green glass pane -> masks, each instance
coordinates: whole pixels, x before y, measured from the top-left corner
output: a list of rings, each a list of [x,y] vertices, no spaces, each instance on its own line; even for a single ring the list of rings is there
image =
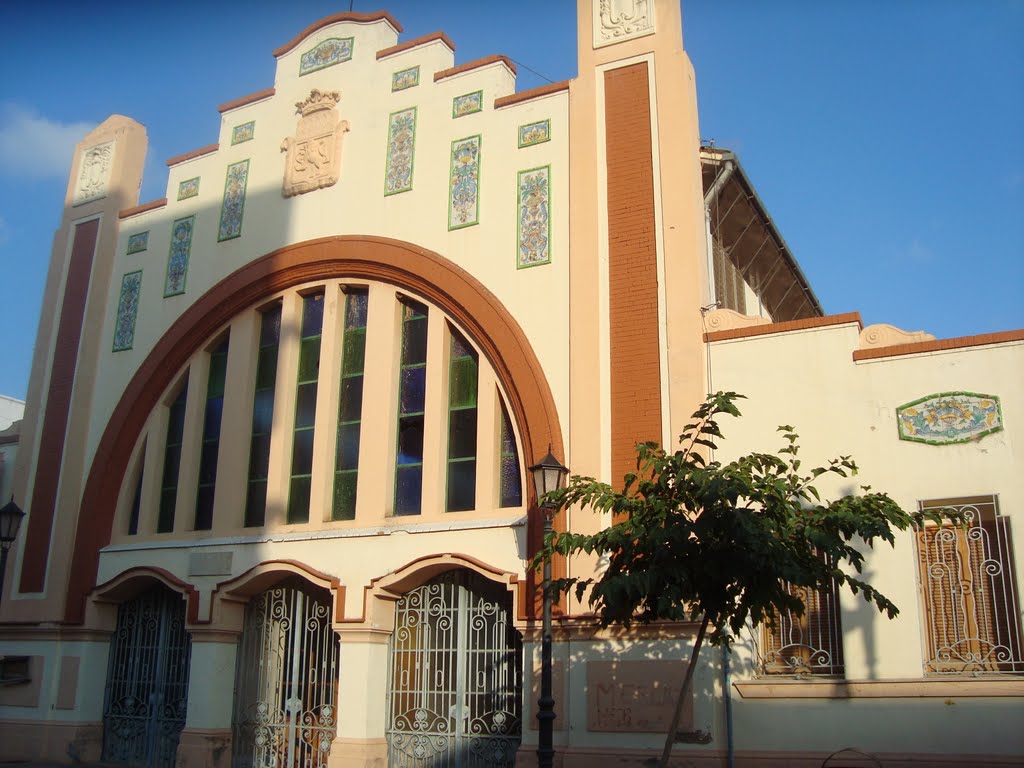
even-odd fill
[[[245,515],[245,527],[262,526],[265,520],[265,515],[267,484],[265,480],[249,482],[246,504]]]
[[[257,390],[266,389],[272,389],[275,387],[278,353],[277,346],[261,349],[259,353],[257,366],[256,387]]]
[[[336,470],[354,470],[358,468],[360,431],[360,423],[340,425],[338,429],[336,452]]]
[[[461,358],[451,361],[450,399],[450,407],[454,408],[467,407],[474,407],[477,403],[477,365],[476,360],[469,358]]]
[[[450,462],[448,468],[447,511],[467,511],[475,508],[475,476],[476,462],[474,461]]]
[[[287,515],[287,524],[308,523],[309,513],[311,480],[309,476],[292,478],[291,482]]]
[[[365,328],[345,332],[344,338],[343,365],[343,375],[361,374],[364,370],[365,356]]]
[[[313,381],[317,380],[320,360],[320,337],[316,337],[309,339],[303,339],[300,343],[300,349],[298,379],[301,382]]]
[[[477,429],[477,409],[464,409],[451,412],[449,422],[449,458],[454,459],[475,457],[476,453]]]
[[[332,520],[353,520],[355,516],[357,481],[357,474],[354,470],[345,472],[338,472],[335,477],[332,513]]]
[[[360,375],[343,379],[339,407],[339,420],[345,422],[358,421],[361,417],[364,378]]]
[[[176,488],[172,487],[164,490],[161,494],[161,498],[159,511],[157,533],[173,532],[176,498]]]
[[[224,342],[211,356],[208,383],[207,397],[217,397],[223,395],[226,375],[227,357],[227,342]]]
[[[427,336],[427,320],[425,316],[415,319],[406,321],[403,328],[402,365],[411,365],[426,362]]]

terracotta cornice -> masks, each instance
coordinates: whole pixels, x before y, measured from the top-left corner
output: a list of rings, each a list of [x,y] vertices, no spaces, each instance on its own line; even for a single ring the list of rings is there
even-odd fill
[[[859,361],[905,355],[952,350],[1016,341],[1024,341],[1024,329],[966,336],[947,339],[926,341],[875,348],[857,350],[853,351],[853,361]]]
[[[119,211],[118,218],[123,219],[153,210],[166,206],[168,199],[165,197]]]
[[[229,101],[223,104],[218,107],[218,112],[223,113],[272,97],[277,93],[275,87],[272,87]]]
[[[541,86],[517,93],[497,98],[494,102],[495,109],[497,109],[555,93],[569,90],[571,80],[562,81]]]
[[[173,157],[166,161],[166,164],[169,168],[190,160],[210,154],[219,150],[219,144],[215,143],[184,154]]]
[[[862,327],[860,312],[852,312],[820,317],[810,318],[710,332],[703,335],[704,342],[722,341],[765,335],[854,323]]]
[[[503,63],[515,76],[517,72],[515,65],[509,58],[503,55],[491,55],[457,66],[436,72],[433,77],[435,82],[449,77],[496,63]]]
[[[288,53],[299,45],[303,40],[317,31],[334,23],[348,21],[364,24],[382,20],[387,21],[400,34],[404,29],[391,14],[383,11],[368,14],[357,12],[342,12],[323,18],[307,27],[289,42],[273,51],[274,58],[276,58]]]
[[[442,31],[437,31],[432,33],[377,51],[376,56],[377,60],[435,41],[442,41],[453,53],[455,50],[455,45],[447,35]]]

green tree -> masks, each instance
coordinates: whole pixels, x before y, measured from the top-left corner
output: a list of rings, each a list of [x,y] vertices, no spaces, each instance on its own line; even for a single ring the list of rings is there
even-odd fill
[[[723,436],[718,424],[720,415],[741,416],[735,402],[743,395],[720,392],[709,396],[680,436],[681,449],[671,454],[653,444],[637,445],[637,471],[626,476],[622,492],[589,477],[573,476],[565,489],[550,494],[549,501],[611,513],[618,522],[595,534],[553,533],[532,563],[536,568],[553,555],[597,554],[608,566],[593,578],[571,578],[552,581],[552,592],[575,590],[579,600],[589,590],[589,602],[602,626],[662,621],[700,621],[699,628],[659,765],[667,766],[704,637],[714,646],[728,646],[747,623],[774,625],[775,617],[788,610],[801,616],[805,606],[787,585],[815,590],[843,584],[893,619],[899,609],[876,588],[861,578],[865,549],[879,540],[894,544],[894,530],[903,530],[935,515],[907,514],[887,495],[863,486],[858,493],[824,503],[812,482],[823,475],[854,476],[858,468],[850,456],[841,456],[809,471],[802,470],[797,435],[790,426],[782,426],[784,445],[776,454],[752,453],[727,463],[707,459]]]

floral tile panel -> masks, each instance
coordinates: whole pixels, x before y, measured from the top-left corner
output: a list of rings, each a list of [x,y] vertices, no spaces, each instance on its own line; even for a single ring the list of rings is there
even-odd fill
[[[164,293],[165,298],[184,293],[195,220],[195,215],[174,221],[172,226]]]
[[[544,120],[519,126],[518,133],[518,147],[522,148],[546,142],[550,140],[550,119]]]
[[[115,325],[113,344],[113,352],[128,350],[132,348],[142,282],[142,270],[124,274],[122,282]]]
[[[179,201],[194,197],[199,194],[200,176],[180,182],[179,185],[177,199]]]
[[[483,107],[483,92],[481,90],[463,95],[453,98],[452,118],[456,118],[481,111]]]
[[[935,445],[943,445],[968,442],[1002,430],[1003,426],[1000,400],[997,396],[958,391],[930,395],[900,406],[897,410],[899,439]]]
[[[254,120],[234,127],[232,131],[231,144],[235,145],[254,139],[255,124]]]
[[[413,67],[393,73],[392,78],[392,92],[401,91],[418,85],[420,76],[420,68],[418,65]]]
[[[477,135],[453,141],[451,147],[450,195],[449,204],[449,230],[471,226],[479,223],[479,196],[481,136]]]
[[[302,54],[300,61],[299,76],[305,75],[352,59],[354,37],[348,38],[329,38],[319,43],[308,51]]]
[[[417,112],[415,107],[390,114],[386,164],[385,195],[390,195],[411,190],[413,179],[414,149]]]
[[[519,172],[518,177],[518,243],[517,266],[521,268],[550,263],[551,259],[550,242],[550,165]]]
[[[148,247],[148,241],[149,231],[146,231],[130,235],[128,239],[126,253],[129,255],[145,251]]]
[[[249,167],[249,159],[228,165],[226,175],[225,186],[218,231],[218,242],[239,237],[241,232]]]

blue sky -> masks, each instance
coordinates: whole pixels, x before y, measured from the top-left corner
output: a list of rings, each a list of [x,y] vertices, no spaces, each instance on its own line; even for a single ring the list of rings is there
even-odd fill
[[[771,0],[683,0],[684,41],[697,71],[702,136],[736,152],[828,313],[860,310],[866,324],[884,322],[944,338],[1024,327],[1024,36],[1024,0]],[[73,143],[112,112],[130,116],[147,126],[150,146],[140,202],[164,196],[167,158],[216,141],[219,103],[271,86],[275,67],[271,52],[311,22],[349,7],[348,1],[165,3],[112,2],[102,5],[39,1],[0,3],[0,29],[6,31],[0,53],[0,268],[5,289],[0,393],[24,399],[52,236],[59,221]],[[389,10],[405,28],[401,40],[444,29],[456,44],[456,63],[502,52],[520,63],[518,90],[576,76],[575,3],[568,0],[434,0],[353,0],[355,11]]]

